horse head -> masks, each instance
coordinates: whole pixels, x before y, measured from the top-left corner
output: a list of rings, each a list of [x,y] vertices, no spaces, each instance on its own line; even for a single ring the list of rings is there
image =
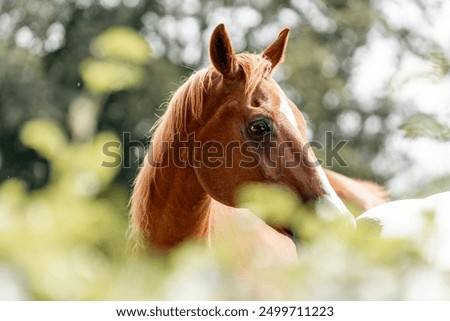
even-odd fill
[[[328,199],[340,213],[348,215],[348,210],[335,193],[308,143],[305,120],[301,112],[287,96],[272,77],[273,71],[283,60],[290,29],[283,29],[276,40],[260,54],[235,54],[224,24],[215,27],[211,37],[209,53],[212,66],[210,79],[211,83],[205,93],[201,118],[203,122],[196,130],[196,137],[204,148],[198,149],[197,160],[201,160],[195,168],[196,175],[205,191],[216,200],[230,206],[235,206],[235,194],[238,187],[247,182],[263,182],[281,185],[293,191],[306,203],[323,199]],[[217,152],[215,160],[218,162],[211,162],[210,151]],[[218,161],[221,156],[223,161]]]

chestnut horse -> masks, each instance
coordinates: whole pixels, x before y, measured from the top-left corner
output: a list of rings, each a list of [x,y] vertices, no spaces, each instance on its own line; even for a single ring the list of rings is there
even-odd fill
[[[272,258],[289,260],[297,255],[295,246],[290,237],[267,225],[247,209],[236,208],[235,193],[240,186],[251,181],[277,184],[293,191],[304,203],[324,200],[332,204],[338,214],[354,220],[341,199],[353,202],[365,210],[384,201],[384,191],[373,183],[357,181],[317,166],[317,160],[308,145],[305,120],[300,111],[271,77],[273,71],[283,60],[288,39],[289,29],[282,30],[277,39],[260,54],[235,54],[225,27],[222,23],[216,27],[211,36],[209,52],[212,66],[194,73],[174,94],[165,113],[157,124],[148,153],[135,183],[131,203],[133,224],[145,237],[152,248],[162,251],[175,247],[187,239],[204,238],[214,245],[214,236],[221,234],[222,229],[242,221],[253,222],[253,227],[244,231],[238,229],[229,241],[234,250],[245,245],[249,251],[257,250]]]

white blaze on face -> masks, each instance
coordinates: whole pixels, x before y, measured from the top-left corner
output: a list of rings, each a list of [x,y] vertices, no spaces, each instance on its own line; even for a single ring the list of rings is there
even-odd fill
[[[292,110],[283,94],[281,94],[280,97],[280,110],[285,116],[295,129],[298,131],[298,124],[295,116]]]
[[[323,189],[325,193],[332,205],[337,208],[339,212],[345,215],[349,215],[352,216],[351,214],[343,202],[336,193],[334,189],[331,185],[322,167],[318,166],[316,169]]]
[[[316,167],[318,176],[325,193],[324,199],[325,198],[337,209],[339,213],[345,216],[350,216],[353,223],[353,217],[341,199],[340,199],[331,185],[326,175],[321,166]],[[283,93],[280,93],[280,110],[284,115],[292,126],[293,126],[295,131],[300,135],[300,130],[299,130],[297,121],[294,113]]]

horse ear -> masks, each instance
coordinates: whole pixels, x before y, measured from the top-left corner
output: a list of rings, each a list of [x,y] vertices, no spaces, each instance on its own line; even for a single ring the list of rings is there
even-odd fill
[[[237,72],[238,68],[237,60],[229,37],[224,24],[219,24],[214,30],[211,36],[210,43],[209,52],[211,61],[216,70],[220,72],[225,78],[230,78]]]
[[[281,62],[283,61],[286,48],[288,40],[288,38],[290,30],[289,28],[284,28],[279,34],[277,39],[269,46],[264,50],[263,55],[263,56],[271,62],[272,66],[272,70]]]

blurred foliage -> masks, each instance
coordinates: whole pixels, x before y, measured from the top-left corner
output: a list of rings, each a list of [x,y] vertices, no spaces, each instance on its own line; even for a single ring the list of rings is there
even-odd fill
[[[120,27],[113,27],[105,31],[94,40],[91,46],[91,52],[98,59],[88,58],[81,63],[81,76],[87,88],[94,93],[108,93],[133,88],[142,84],[145,76],[145,72],[141,65],[149,62],[149,48],[145,39],[133,30],[128,28]]]
[[[211,30],[218,22],[226,22],[237,51],[259,51],[275,38],[278,31],[286,25],[293,28],[285,63],[274,76],[308,119],[314,139],[321,141],[326,131],[332,131],[336,142],[341,139],[350,140],[341,153],[350,167],[336,168],[345,174],[385,182],[387,173],[373,169],[370,162],[383,152],[383,144],[393,129],[390,116],[395,106],[387,93],[368,107],[350,94],[349,85],[356,52],[367,43],[370,32],[376,27],[402,44],[402,53],[411,52],[432,61],[437,78],[448,75],[448,60],[441,50],[419,35],[397,28],[384,19],[375,2],[367,0],[267,1],[214,1],[198,0],[180,1],[129,0],[117,1],[95,0],[0,0],[0,281],[0,298],[43,299],[326,299],[412,299],[431,298],[448,299],[448,273],[437,270],[424,259],[419,245],[403,240],[381,240],[372,226],[363,227],[356,233],[349,231],[341,223],[322,219],[300,205],[296,199],[282,191],[259,186],[250,188],[241,195],[241,203],[260,214],[265,220],[291,224],[301,240],[299,262],[291,266],[254,264],[247,274],[231,260],[225,245],[220,253],[205,255],[205,247],[189,243],[166,256],[132,255],[127,240],[129,190],[137,171],[138,158],[129,147],[144,144],[149,129],[163,110],[161,106],[183,77],[207,63],[207,47]],[[448,139],[448,127],[427,116],[417,116],[402,127],[409,136],[427,135],[439,139]],[[134,142],[118,150],[123,159],[132,159],[132,168],[104,168],[102,148],[106,142],[119,141],[127,131]]]
[[[102,58],[108,58],[143,64],[148,62],[150,53],[148,44],[142,36],[132,29],[124,27],[112,27],[105,31],[96,38],[91,46],[91,50],[95,56]]]
[[[450,140],[450,127],[440,122],[434,117],[429,115],[422,114],[409,118],[402,126],[406,136],[410,138],[423,137],[429,137],[437,140],[448,141]]]
[[[50,160],[52,171],[49,182],[45,187],[28,193],[24,182],[12,178],[0,186],[0,265],[6,264],[26,275],[28,296],[39,299],[76,299],[87,298],[85,294],[96,289],[91,280],[105,276],[112,259],[118,259],[122,256],[126,241],[124,228],[127,224],[127,217],[122,214],[127,211],[127,190],[112,183],[119,169],[99,166],[103,158],[102,147],[104,143],[119,140],[114,134],[106,132],[99,133],[89,141],[77,143],[69,143],[61,128],[54,121],[41,119],[27,122],[21,132],[21,140],[27,146],[34,149],[42,156]],[[1,292],[4,297],[8,297],[8,287],[4,287]]]
[[[246,251],[246,265],[243,270],[242,261],[234,262],[228,243],[218,244],[212,252],[202,244],[189,242],[165,256],[157,255],[150,256],[133,254],[125,242],[124,234],[127,224],[121,214],[126,204],[126,192],[109,187],[95,193],[87,193],[62,178],[73,171],[75,166],[69,163],[65,172],[55,176],[52,183],[39,191],[27,193],[19,181],[13,180],[4,183],[0,190],[2,213],[0,241],[0,271],[16,270],[23,274],[26,281],[17,298],[64,300],[92,299],[97,300],[256,300],[360,300],[449,299],[450,280],[448,272],[440,270],[426,259],[424,241],[429,232],[424,230],[419,242],[403,239],[381,239],[375,223],[361,222],[356,232],[339,220],[325,220],[307,210],[299,203],[295,203],[290,193],[261,185],[247,187],[241,198],[245,205],[253,209],[260,208],[268,220],[288,222],[301,241],[298,245],[299,260],[292,265],[260,260],[254,250]],[[11,289],[20,285],[20,279],[12,277],[0,291],[0,297],[11,298]],[[66,147],[75,151],[95,152],[95,142]],[[249,227],[243,224],[240,228],[244,234]],[[90,160],[97,163],[102,158],[94,157]],[[268,206],[261,207],[261,201]]]
[[[442,51],[436,50],[436,51],[430,53],[430,58],[434,66],[434,73],[439,77],[444,77],[450,74],[450,64],[449,60]]]
[[[434,178],[428,182],[426,182],[422,185],[420,189],[416,189],[415,192],[412,196],[414,198],[422,198],[435,194],[440,193],[443,191],[450,191],[450,180],[448,176],[444,176],[440,177]]]

